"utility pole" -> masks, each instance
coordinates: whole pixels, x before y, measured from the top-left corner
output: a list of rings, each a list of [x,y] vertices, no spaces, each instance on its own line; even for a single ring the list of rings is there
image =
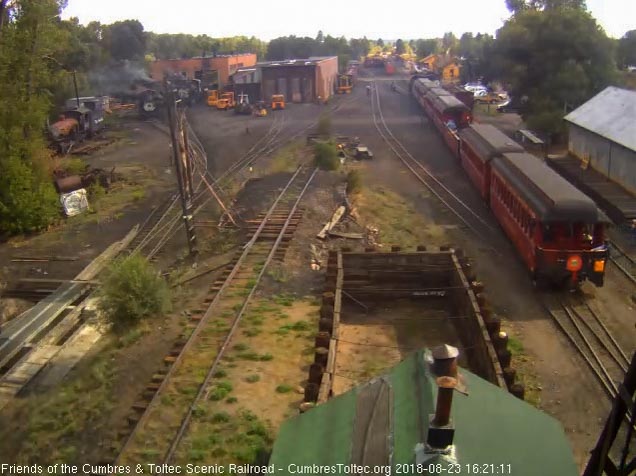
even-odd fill
[[[175,167],[181,202],[184,223],[188,245],[190,255],[196,255],[198,252],[193,222],[192,207],[193,193],[189,152],[187,149],[187,142],[182,122],[178,116],[176,99],[173,90],[166,90],[166,106],[172,144],[173,163]]]
[[[78,90],[76,74],[76,70],[72,72],[73,78],[74,88],[76,99],[78,109],[80,107],[80,103]]]

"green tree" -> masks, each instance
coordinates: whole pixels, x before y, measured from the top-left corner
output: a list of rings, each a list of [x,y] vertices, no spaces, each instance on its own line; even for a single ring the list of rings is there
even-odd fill
[[[380,37],[376,42],[377,46],[381,47],[382,49],[385,45],[384,41],[381,38]]]
[[[103,40],[109,51],[112,58],[116,60],[142,60],[146,51],[146,39],[143,25],[137,20],[126,20],[116,22],[106,27],[103,32]]]
[[[362,56],[366,56],[369,52],[371,47],[371,43],[365,36],[361,39],[356,39],[352,38],[349,42],[350,49],[352,58],[358,59]]]
[[[166,283],[157,273],[146,259],[138,254],[134,254],[125,258],[115,260],[108,269],[105,278],[102,282],[100,292],[100,308],[117,329],[123,329],[147,317],[160,315],[168,310],[170,305],[169,289]]]
[[[619,40],[618,47],[618,63],[621,67],[632,66],[636,65],[636,30],[630,30]]]
[[[406,51],[405,44],[403,40],[402,39],[398,39],[397,41],[396,39],[395,49],[396,47],[395,53],[399,55],[404,54]]]
[[[499,30],[491,59],[494,68],[493,73],[509,84],[509,90],[515,99],[527,97],[527,109],[524,113],[524,119],[542,132],[557,133],[562,130],[562,119],[564,112],[581,104],[613,81],[616,73],[611,42],[590,14],[580,9],[570,9],[538,11],[530,9],[516,14]]]
[[[418,39],[415,43],[416,47],[415,49],[418,59],[421,59],[433,53],[436,53],[438,49],[438,39]]]
[[[553,10],[567,8],[573,8],[586,10],[586,4],[585,0],[506,0],[506,7],[514,14],[530,10]]]
[[[442,52],[446,54],[455,54],[459,45],[459,42],[456,36],[452,32],[448,32],[443,35],[441,46],[442,44]]]
[[[0,233],[11,234],[36,231],[45,228],[58,214],[59,207],[47,165],[48,156],[42,134],[50,105],[50,91],[48,87],[55,82],[55,70],[60,68],[55,61],[49,61],[55,56],[63,38],[58,27],[59,4],[53,0],[17,0],[9,4],[3,4],[5,18],[0,31],[0,130]]]
[[[319,44],[320,43],[324,42],[324,35],[322,30],[319,30],[317,36],[316,35],[316,40]]]

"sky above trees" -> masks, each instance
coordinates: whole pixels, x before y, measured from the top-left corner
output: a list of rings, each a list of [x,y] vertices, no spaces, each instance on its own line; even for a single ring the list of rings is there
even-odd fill
[[[395,6],[387,4],[382,7],[367,0],[350,0],[346,2],[334,0],[319,3],[307,4],[293,0],[246,0],[235,6],[196,0],[182,0],[176,3],[165,0],[111,0],[107,2],[99,0],[69,0],[63,18],[77,16],[83,24],[93,21],[108,23],[131,18],[140,20],[147,31],[162,33],[178,33],[209,34],[215,37],[242,35],[254,36],[266,40],[287,35],[307,36],[314,37],[319,29],[334,36],[381,38],[387,39],[440,37],[449,30],[459,36],[464,32],[480,32],[493,34],[509,16],[505,0],[446,0],[442,2],[408,2]],[[587,0],[588,8],[609,36],[620,38],[626,31],[636,28],[636,0]]]

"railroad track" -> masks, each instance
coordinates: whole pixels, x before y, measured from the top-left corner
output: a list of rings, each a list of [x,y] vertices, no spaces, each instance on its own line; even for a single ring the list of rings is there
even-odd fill
[[[570,298],[566,300],[545,298],[542,304],[557,325],[584,360],[610,400],[614,398],[618,391],[618,383],[622,381],[629,363],[629,359],[603,321],[603,317],[587,303],[581,299]]]
[[[447,187],[428,170],[421,162],[417,160],[395,136],[387,125],[382,112],[378,83],[374,81],[371,97],[371,107],[374,124],[380,135],[398,158],[410,171],[450,212],[454,214],[461,223],[483,241],[488,243],[488,238],[499,235],[496,229],[491,226],[464,201]]]
[[[226,267],[221,278],[213,284],[205,301],[206,307],[198,310],[191,316],[191,333],[176,343],[172,351],[164,359],[165,369],[157,373],[147,387],[142,400],[134,405],[128,420],[129,426],[122,432],[130,431],[116,460],[118,464],[146,463],[150,459],[149,455],[163,462],[171,461],[188,430],[193,415],[201,402],[206,400],[212,388],[210,383],[238,328],[263,275],[271,261],[281,256],[281,252],[292,237],[294,229],[300,219],[299,204],[316,173],[316,169],[299,167],[257,226],[252,229],[251,236],[231,264]]]
[[[285,143],[292,141],[299,137],[317,124],[317,120],[289,135],[283,137],[282,134],[288,121],[286,111],[278,113],[265,135],[258,140],[248,151],[227,170],[215,178],[207,171],[207,159],[204,148],[191,126],[186,121],[186,126],[193,156],[196,161],[198,174],[195,188],[196,192],[193,205],[193,215],[197,213],[214,198],[208,189],[222,190],[228,180],[243,172],[259,158],[272,153]],[[171,202],[147,220],[146,224],[149,228],[140,230],[141,237],[141,246],[136,245],[135,252],[140,252],[150,259],[154,258],[179,229],[181,219],[178,198],[175,194]],[[329,112],[335,112],[348,103],[356,101],[358,97],[352,97],[331,107]],[[160,131],[169,132],[160,124],[153,123]]]
[[[636,260],[614,242],[610,242],[609,246],[610,254],[610,261],[629,279],[636,285]]]
[[[214,197],[210,192],[210,187],[217,193],[221,191],[221,182],[244,170],[260,156],[266,153],[280,133],[284,122],[284,116],[279,116],[273,122],[267,133],[256,142],[243,157],[236,161],[230,169],[217,178],[213,177],[207,169],[207,158],[202,144],[190,126],[186,123],[192,159],[195,164],[195,194],[192,205],[192,214],[198,213]],[[142,235],[147,235],[137,251],[141,251],[143,246],[147,249],[142,253],[150,259],[156,257],[165,245],[179,230],[181,221],[181,212],[179,202],[179,198],[176,194],[159,216],[159,220],[154,223],[152,229]]]

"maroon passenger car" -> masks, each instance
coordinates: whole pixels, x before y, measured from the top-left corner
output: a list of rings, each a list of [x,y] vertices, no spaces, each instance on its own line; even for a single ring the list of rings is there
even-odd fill
[[[460,149],[460,158],[464,169],[484,200],[489,202],[490,180],[490,163],[493,158],[509,152],[524,152],[523,147],[507,136],[497,128],[489,124],[473,124],[461,130],[458,134],[461,140]]]
[[[526,153],[506,153],[499,157],[495,157],[491,162],[490,206],[495,216],[521,256],[536,282],[547,282],[574,287],[587,278],[598,286],[603,286],[605,266],[609,256],[605,238],[605,227],[608,220],[591,199],[582,193],[536,157]]]

